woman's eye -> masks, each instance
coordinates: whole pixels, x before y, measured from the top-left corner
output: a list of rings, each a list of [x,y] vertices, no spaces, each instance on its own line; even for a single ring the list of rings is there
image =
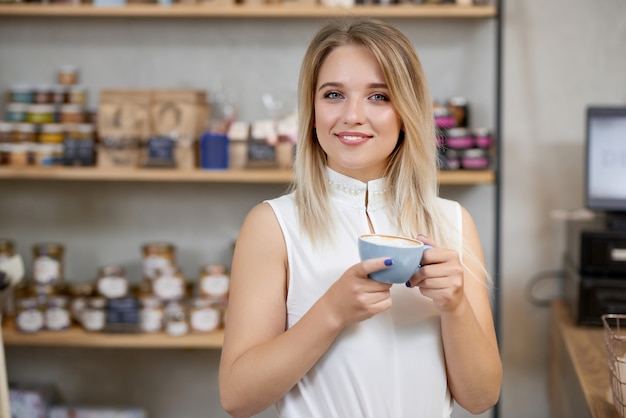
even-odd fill
[[[375,101],[388,101],[388,100],[387,96],[379,93],[375,94],[370,97]]]
[[[340,99],[342,96],[337,92],[329,92],[325,94],[325,96],[326,98],[335,100],[336,99]]]

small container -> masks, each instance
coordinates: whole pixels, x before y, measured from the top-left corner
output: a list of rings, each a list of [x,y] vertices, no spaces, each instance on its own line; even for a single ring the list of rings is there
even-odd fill
[[[3,154],[6,153],[6,158],[7,164],[13,167],[24,167],[30,165],[30,153],[31,147],[29,143],[12,143],[10,144],[2,144],[2,150]]]
[[[61,284],[63,281],[63,264],[64,246],[58,243],[41,243],[33,245],[33,278],[35,283],[44,285],[49,284]]]
[[[55,120],[55,106],[51,104],[33,104],[28,106],[27,115],[27,121],[34,124],[42,124],[53,123]]]
[[[6,105],[6,111],[5,115],[6,121],[11,122],[21,123],[22,122],[26,122],[28,117],[28,110],[29,104],[21,103],[10,103]]]
[[[106,325],[106,299],[102,297],[92,297],[87,299],[87,302],[82,314],[81,322],[84,329],[90,332],[96,332],[103,331]]]
[[[65,128],[62,124],[58,123],[48,123],[40,126],[39,139],[39,143],[56,144],[63,144],[64,139],[65,135]]]
[[[18,331],[26,333],[36,333],[40,331],[44,328],[45,322],[44,314],[36,297],[25,297],[17,300],[16,321],[16,327]]]
[[[460,151],[452,149],[445,150],[445,169],[450,170],[456,170],[461,168],[461,158]]]
[[[34,158],[34,165],[43,167],[47,167],[61,165],[63,156],[63,144],[38,143],[40,144],[33,144],[32,146]]]
[[[73,85],[68,88],[68,92],[67,99],[68,103],[76,104],[84,106],[87,104],[87,89],[83,86],[77,85]]]
[[[193,299],[190,304],[189,315],[190,328],[192,333],[208,333],[214,331],[220,327],[221,323],[221,311],[215,307],[210,299],[206,297],[199,297]]]
[[[129,283],[124,270],[121,266],[111,265],[109,266],[105,266],[100,269],[96,283],[96,287],[98,294],[109,299],[115,299],[127,297],[129,290]]]
[[[57,84],[50,86],[52,99],[52,103],[60,105],[67,103],[68,99],[68,86]]]
[[[211,300],[217,303],[225,303],[228,299],[230,280],[229,276],[227,275],[225,266],[217,264],[207,264],[201,269],[199,280],[199,291],[200,295],[208,297]]]
[[[69,65],[64,65],[60,67],[57,73],[57,83],[60,85],[69,86],[74,85],[78,83],[79,76],[78,67],[74,65],[68,64]]]
[[[200,164],[202,169],[215,170],[223,170],[228,169],[229,163],[229,157],[228,153],[229,143],[228,137],[224,134],[220,134],[209,132],[203,134],[200,140],[200,155],[201,153]]]
[[[4,143],[0,142],[0,166],[5,165],[9,165],[10,163],[10,155],[11,145],[13,144],[8,143]]]
[[[461,163],[462,168],[467,169],[487,169],[489,166],[489,157],[486,149],[473,148],[475,149],[467,149],[462,152]]]
[[[14,126],[14,142],[21,143],[33,143],[37,141],[37,125],[33,123],[15,123]]]
[[[490,147],[493,141],[488,129],[486,128],[475,128],[472,133],[474,139],[474,143],[476,147],[486,149]]]
[[[174,268],[170,267],[165,267],[157,271],[157,275],[152,282],[152,287],[154,295],[164,301],[179,300],[185,297],[185,291],[186,289],[185,280],[182,274]]]
[[[164,242],[153,242],[145,244],[142,248],[143,256],[143,271],[144,277],[148,280],[154,280],[157,276],[157,271],[166,268],[173,268],[175,265],[175,248],[172,244]]]
[[[228,134],[229,145],[228,154],[229,159],[228,168],[231,169],[243,169],[246,167],[248,158],[248,144],[250,129],[250,123],[242,121],[237,121],[232,124]]]
[[[12,240],[6,239],[0,239],[0,262],[4,261],[10,258],[15,254],[14,251],[14,243]]]
[[[94,295],[94,285],[89,282],[84,282],[82,283],[73,283],[69,288],[69,293],[71,298],[70,305],[70,311],[72,319],[77,323],[82,323],[82,315],[87,305],[88,299]]]
[[[447,130],[446,134],[445,143],[446,147],[452,149],[467,149],[472,147],[474,143],[473,137],[468,129],[464,128],[453,128]]]
[[[456,120],[456,127],[468,127],[469,123],[469,109],[468,100],[464,97],[453,97],[448,100],[447,107],[451,114]]]
[[[59,113],[59,122],[65,124],[82,124],[85,120],[85,115],[84,106],[79,104],[64,104],[60,106]]]
[[[45,325],[48,330],[55,331],[61,331],[69,328],[71,323],[71,317],[69,301],[68,297],[59,295],[48,298],[48,305],[45,311]]]
[[[187,315],[184,306],[179,303],[169,303],[165,309],[166,313],[165,324],[165,330],[168,335],[173,336],[181,336],[189,333],[189,325],[187,321]]]
[[[0,121],[0,143],[10,143],[14,141],[14,136],[13,129],[14,131],[13,123]]]
[[[54,99],[53,94],[52,87],[49,85],[39,85],[34,87],[33,103],[38,104],[52,104]]]
[[[454,128],[456,125],[456,120],[452,114],[447,108],[443,107],[436,107],[433,109],[436,127],[440,129],[445,129]]]
[[[161,332],[163,329],[165,315],[164,314],[163,304],[159,298],[155,297],[145,297],[140,299],[141,307],[139,317],[140,318],[139,322],[140,330],[145,333],[152,333]]]
[[[34,91],[33,87],[28,85],[22,84],[17,84],[10,87],[9,91],[8,102],[11,103],[22,103],[26,104],[33,103],[34,99]]]

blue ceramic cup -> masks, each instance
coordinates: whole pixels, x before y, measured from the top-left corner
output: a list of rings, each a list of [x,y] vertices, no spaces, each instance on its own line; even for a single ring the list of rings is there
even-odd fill
[[[359,237],[358,242],[359,255],[361,260],[384,257],[393,259],[393,265],[386,269],[370,273],[369,277],[374,280],[386,283],[404,283],[412,277],[412,275],[420,269],[424,251],[433,247],[414,239],[391,235],[373,234],[367,234]]]

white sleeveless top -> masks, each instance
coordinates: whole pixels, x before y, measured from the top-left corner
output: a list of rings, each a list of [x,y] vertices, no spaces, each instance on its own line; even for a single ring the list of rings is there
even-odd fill
[[[408,288],[403,284],[392,285],[392,308],[369,319],[345,328],[318,362],[276,405],[280,417],[293,418],[447,418],[451,415],[452,401],[448,388],[440,328],[440,317],[431,300],[422,296],[417,288]],[[296,206],[293,194],[287,195],[268,201],[275,213],[285,238],[290,273],[287,300],[288,327],[293,326],[343,273],[349,267],[359,262],[357,238],[360,234],[369,233],[368,216],[376,233],[395,234],[399,232],[385,214],[383,197],[384,179],[378,179],[366,183],[347,177],[327,168],[327,174],[333,211],[332,219],[335,227],[332,244],[315,247],[305,235],[300,233]],[[461,231],[461,212],[459,203],[438,198],[439,207],[457,229]],[[366,192],[369,196],[366,208]]]

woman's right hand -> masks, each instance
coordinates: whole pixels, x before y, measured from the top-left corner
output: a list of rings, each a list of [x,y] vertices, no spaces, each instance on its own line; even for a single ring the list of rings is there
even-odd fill
[[[368,275],[373,272],[389,268],[390,259],[384,258],[378,258],[363,261],[352,266],[329,288],[323,297],[334,317],[338,326],[342,328],[350,324],[362,321],[390,308],[392,304],[390,292],[391,284],[378,282],[369,278]]]

